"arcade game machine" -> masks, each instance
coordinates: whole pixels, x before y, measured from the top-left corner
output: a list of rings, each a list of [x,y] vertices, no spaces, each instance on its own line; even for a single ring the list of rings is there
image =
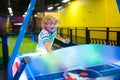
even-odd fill
[[[31,15],[33,10],[36,3],[36,0],[31,0],[29,7],[27,11],[27,14],[25,18],[16,42],[15,47],[11,56],[8,66],[8,80],[120,80],[120,47],[115,46],[103,45],[88,44],[86,45],[78,45],[60,49],[58,50],[53,51],[51,54],[41,55],[40,55],[36,53],[32,53],[28,54],[18,55],[18,50],[20,46],[22,40],[26,31],[26,26],[27,26]]]

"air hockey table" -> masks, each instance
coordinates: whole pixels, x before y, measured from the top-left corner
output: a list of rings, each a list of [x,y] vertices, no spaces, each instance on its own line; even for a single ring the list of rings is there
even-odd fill
[[[28,54],[18,55],[15,60],[12,69],[13,73],[13,77],[14,76],[19,67],[22,62],[20,61],[24,59],[25,58],[29,58],[25,61],[27,61],[26,65],[19,79],[21,80],[25,79],[23,80],[67,80],[68,77],[72,77],[73,79],[76,80],[120,80],[120,47],[115,46],[103,45],[87,44],[89,45],[78,45],[60,49],[56,50],[51,53],[44,55],[40,55],[36,53],[32,53]],[[72,72],[78,74],[79,74],[79,75],[79,79],[75,79],[75,76],[70,76],[67,74],[72,73]],[[80,74],[84,74],[82,75],[80,75]]]
[[[11,56],[9,62],[7,71],[8,75],[7,74],[8,80],[74,80],[72,79],[77,80],[120,80],[120,47],[115,46],[103,45],[96,45],[92,44],[84,45],[78,45],[60,49],[58,50],[52,51],[54,52],[44,55],[40,55],[36,53],[31,53],[27,54],[19,55],[18,51],[20,47],[22,41],[24,37],[30,18],[35,7],[36,1],[37,0],[30,0],[30,3],[28,7],[27,13],[25,17],[19,33],[18,38],[15,45]]]

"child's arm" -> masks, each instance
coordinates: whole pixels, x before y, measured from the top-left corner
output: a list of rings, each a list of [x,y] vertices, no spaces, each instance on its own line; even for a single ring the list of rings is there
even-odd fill
[[[69,43],[70,42],[69,38],[65,39],[60,36],[61,35],[56,35],[56,39],[57,39],[63,42],[64,43]]]
[[[51,42],[46,42],[44,43],[46,48],[47,52],[52,52],[51,46]]]

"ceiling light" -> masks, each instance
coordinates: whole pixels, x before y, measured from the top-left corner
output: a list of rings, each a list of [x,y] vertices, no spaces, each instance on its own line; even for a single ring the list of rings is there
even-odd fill
[[[54,8],[51,6],[46,9],[51,10]]]
[[[66,3],[70,1],[71,0],[62,0],[62,3]]]
[[[37,15],[34,15],[34,17],[37,17]]]
[[[61,9],[62,7],[63,6],[58,6],[57,9]]]
[[[55,5],[54,3],[54,6],[58,6],[59,4],[60,3],[56,3]]]
[[[9,14],[12,16],[13,16],[13,13]]]
[[[10,15],[13,16],[13,12],[11,7],[10,0],[8,0],[8,10]]]
[[[11,7],[8,7],[8,10],[11,15],[13,12]]]
[[[25,17],[25,14],[23,14],[23,17]]]

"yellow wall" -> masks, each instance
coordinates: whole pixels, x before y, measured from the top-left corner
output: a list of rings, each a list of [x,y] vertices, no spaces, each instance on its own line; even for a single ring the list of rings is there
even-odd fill
[[[120,15],[116,1],[117,0],[105,0],[106,2],[105,1],[106,14],[106,26],[113,27],[120,27]]]
[[[64,8],[60,10],[59,9],[59,14],[61,21],[61,26],[70,26],[74,27],[72,26],[79,27],[77,26],[82,27],[119,27],[120,23],[120,16],[117,5],[116,0],[78,0],[71,2],[69,5]]]
[[[59,11],[60,15],[60,18],[62,22],[61,26],[77,26],[86,27],[101,26],[105,26],[105,6],[104,8],[105,4],[105,1],[101,0],[80,0],[78,1],[74,1],[70,3],[67,7],[62,9]]]

